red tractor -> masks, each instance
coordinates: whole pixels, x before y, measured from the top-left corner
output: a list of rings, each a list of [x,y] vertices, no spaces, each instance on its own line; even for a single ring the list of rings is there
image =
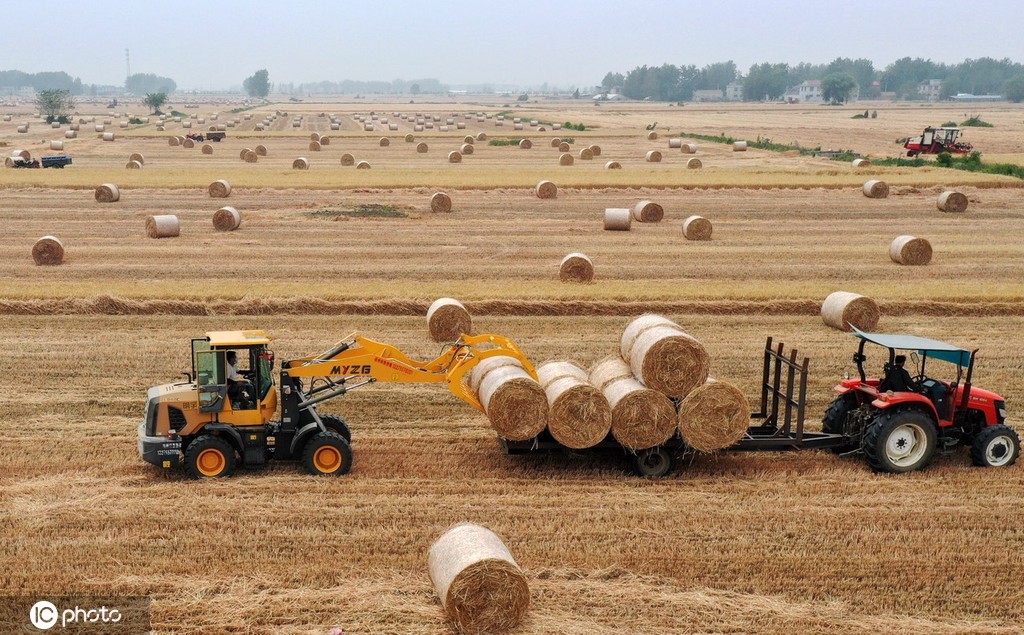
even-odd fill
[[[840,453],[862,451],[873,470],[880,472],[908,472],[924,468],[931,462],[937,450],[950,455],[961,445],[969,445],[972,462],[977,466],[1000,467],[1012,465],[1020,453],[1019,435],[1005,423],[1006,407],[1004,398],[990,391],[974,387],[971,383],[976,351],[969,351],[938,341],[914,336],[865,333],[855,329],[853,334],[861,340],[853,359],[860,377],[843,380],[834,388],[838,395],[827,409],[823,419],[823,432],[845,436],[847,443],[835,449]],[[884,379],[868,378],[864,369],[865,347],[869,342],[887,350],[886,379],[896,370],[896,351],[910,351],[916,368],[916,375],[910,383],[914,389],[903,391],[884,390]],[[945,380],[927,375],[925,367],[928,361],[951,364],[956,368],[955,380]]]
[[[908,138],[904,143],[909,158],[922,154],[938,154],[942,153],[961,154],[969,153],[973,148],[972,144],[956,141],[961,132],[961,128],[951,127],[943,127],[935,128],[929,127],[924,129],[922,136]]]

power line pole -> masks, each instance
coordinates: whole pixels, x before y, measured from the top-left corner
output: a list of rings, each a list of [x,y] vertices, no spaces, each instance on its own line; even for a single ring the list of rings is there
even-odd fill
[[[128,48],[125,49],[126,59],[126,86],[127,84],[127,79],[131,77],[130,60],[130,52]]]

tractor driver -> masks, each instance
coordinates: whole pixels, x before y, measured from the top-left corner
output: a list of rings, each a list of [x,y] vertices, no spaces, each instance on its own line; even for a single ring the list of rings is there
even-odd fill
[[[228,385],[228,392],[229,398],[232,404],[238,404],[242,407],[237,409],[247,409],[256,402],[255,395],[255,390],[253,386],[243,375],[239,373],[237,366],[237,355],[235,351],[227,351],[226,356],[227,367],[226,372],[226,377]]]
[[[885,376],[879,387],[879,391],[910,392],[917,392],[921,389],[911,377],[908,371],[904,368],[906,360],[906,355],[896,355],[894,359],[894,365],[887,367]]]

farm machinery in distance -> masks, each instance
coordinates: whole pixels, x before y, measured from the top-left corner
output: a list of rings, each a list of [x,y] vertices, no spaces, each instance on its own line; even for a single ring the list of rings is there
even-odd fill
[[[958,140],[962,131],[957,127],[926,127],[921,136],[911,137],[904,141],[903,145],[907,152],[907,157],[914,157],[921,154],[938,154],[942,153],[959,154],[966,154],[973,150],[972,144]]]

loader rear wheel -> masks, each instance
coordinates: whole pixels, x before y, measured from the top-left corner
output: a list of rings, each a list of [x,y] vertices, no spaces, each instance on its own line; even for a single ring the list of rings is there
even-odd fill
[[[973,437],[971,449],[971,457],[974,465],[985,467],[1006,467],[1014,464],[1020,454],[1020,440],[1018,434],[1011,428],[1005,425],[995,425],[984,429]]]
[[[225,478],[230,476],[235,472],[236,460],[234,448],[227,441],[216,436],[207,434],[197,438],[189,444],[185,452],[185,464],[187,473],[192,479],[215,478]]]
[[[346,422],[342,417],[335,415],[328,415],[320,414],[320,419],[326,428],[337,433],[341,436],[351,445],[351,433]]]
[[[921,411],[903,409],[892,412],[886,411],[879,414],[867,429],[862,442],[862,449],[869,465],[875,472],[904,473],[922,469],[928,465],[934,457],[937,445],[937,434],[934,422],[930,417]]]
[[[849,392],[837,396],[830,404],[826,410],[822,422],[822,431],[829,434],[844,434],[844,426],[849,413],[857,408],[857,399],[853,392]],[[856,449],[855,445],[848,443],[841,446],[833,447],[832,451],[837,454],[849,452]]]
[[[315,434],[306,444],[303,451],[303,464],[308,473],[315,475],[322,475],[339,476],[347,473],[352,465],[352,451],[347,441],[338,433],[331,431]]]

